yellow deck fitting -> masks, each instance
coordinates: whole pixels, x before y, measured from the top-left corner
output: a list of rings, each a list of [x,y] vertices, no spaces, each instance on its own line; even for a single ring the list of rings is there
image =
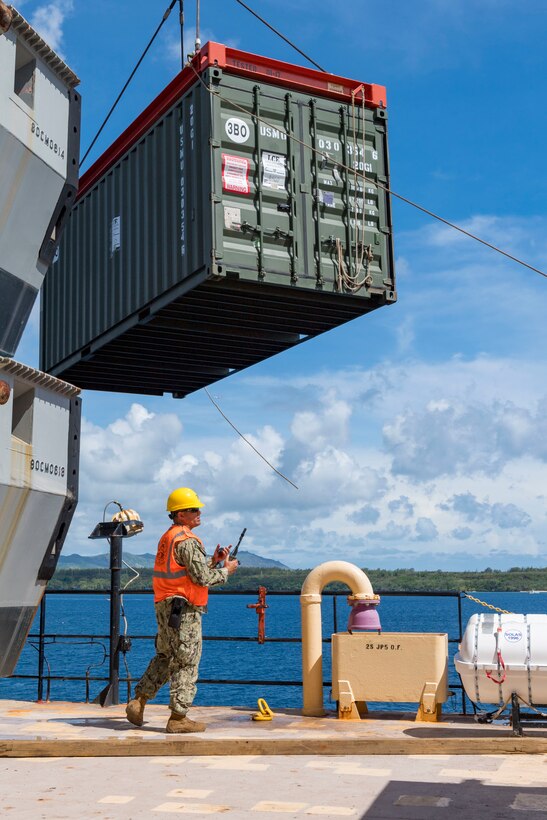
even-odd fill
[[[270,708],[264,698],[259,698],[257,702],[258,707],[259,711],[251,716],[253,721],[269,721],[273,719],[274,714]]]

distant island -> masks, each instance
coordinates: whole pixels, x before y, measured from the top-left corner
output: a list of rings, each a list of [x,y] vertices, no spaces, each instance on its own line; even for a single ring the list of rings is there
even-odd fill
[[[61,555],[58,564],[58,569],[108,569],[110,561],[109,553],[105,552],[97,555],[85,556],[77,554]],[[246,550],[239,550],[237,556],[242,567],[266,567],[282,569],[288,569],[284,564],[278,561],[260,556]],[[153,568],[156,554],[148,553],[132,553],[123,551],[123,560],[128,564],[136,569]]]
[[[529,591],[547,590],[547,568],[515,568],[506,571],[489,569],[471,572],[420,571],[409,569],[385,570],[364,569],[377,593],[386,592],[436,591],[469,592],[485,593],[490,592]],[[261,585],[273,592],[298,592],[311,569],[289,569],[279,562],[241,551],[240,555],[242,564],[237,573],[230,578],[227,588],[236,591],[255,591]],[[108,555],[94,557],[105,561],[102,567],[75,567],[69,565],[75,556],[61,556],[56,572],[48,587],[53,590],[76,589],[109,590]],[[131,585],[131,590],[150,590],[152,585],[152,571],[153,557],[149,554],[138,556],[127,553],[123,558],[139,572],[139,576]],[[339,583],[328,585],[327,590],[344,592],[348,587]],[[135,575],[124,568],[122,575],[122,585]],[[145,566],[141,563],[148,559],[152,559],[152,564]],[[259,564],[248,563],[257,559],[265,563]]]

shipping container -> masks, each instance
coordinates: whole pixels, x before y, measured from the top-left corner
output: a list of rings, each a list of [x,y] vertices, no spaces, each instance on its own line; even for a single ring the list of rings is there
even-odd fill
[[[44,288],[41,321],[41,368],[88,389],[182,396],[368,312],[396,300],[389,187],[386,92],[382,86],[357,82],[209,43],[80,179],[78,198]]]
[[[0,677],[12,674],[48,581],[52,577],[77,502],[80,418],[79,389],[8,358],[0,357]]]
[[[80,97],[74,89],[80,80],[14,8],[10,6],[5,15],[11,23],[7,31],[0,36],[0,355],[12,356],[15,352],[45,274],[52,260],[78,184]]]

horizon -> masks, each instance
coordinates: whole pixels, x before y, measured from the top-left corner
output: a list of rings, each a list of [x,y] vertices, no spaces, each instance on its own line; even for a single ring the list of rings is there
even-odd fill
[[[372,567],[362,566],[361,569],[365,571],[378,572],[387,572],[394,573],[398,572],[437,573],[471,574],[486,573],[498,574],[518,572],[535,571],[546,571],[547,567],[527,566],[515,566],[505,569],[501,569],[493,567],[488,567],[481,569],[452,570],[416,568],[410,567],[396,567],[392,568],[380,567]],[[282,567],[256,567],[254,566],[242,567],[244,569],[284,569],[297,572],[302,571],[310,572],[317,567],[312,566],[308,567],[290,567],[285,565]],[[82,558],[92,558],[100,556],[108,556],[109,552],[83,554],[75,553],[64,554],[64,550],[60,557],[65,560],[75,556]],[[154,553],[138,553],[130,551],[124,551],[133,556],[143,555],[154,557]],[[96,569],[102,571],[110,571],[108,567],[96,567],[88,569]],[[254,556],[262,558],[265,556],[259,556],[255,553],[250,553]],[[239,552],[249,554],[248,550],[242,550]],[[71,569],[79,570],[84,568],[79,567]]]

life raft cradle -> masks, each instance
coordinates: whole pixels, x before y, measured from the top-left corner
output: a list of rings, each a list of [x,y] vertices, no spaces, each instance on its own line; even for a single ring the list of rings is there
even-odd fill
[[[478,723],[491,723],[502,715],[511,703],[510,722],[512,726],[512,734],[519,737],[523,736],[523,722],[534,728],[547,728],[547,714],[541,711],[516,693],[512,693],[510,697],[503,702],[498,709],[488,712],[475,713],[475,718]],[[500,684],[504,682],[506,677],[506,669],[499,645],[499,636],[502,628],[498,628],[496,635],[498,679],[493,677],[493,672],[485,670],[486,676],[495,683]],[[503,614],[514,614],[509,611],[496,607],[473,596],[464,592],[463,595],[469,599],[493,611]],[[533,713],[521,711],[521,703]]]

